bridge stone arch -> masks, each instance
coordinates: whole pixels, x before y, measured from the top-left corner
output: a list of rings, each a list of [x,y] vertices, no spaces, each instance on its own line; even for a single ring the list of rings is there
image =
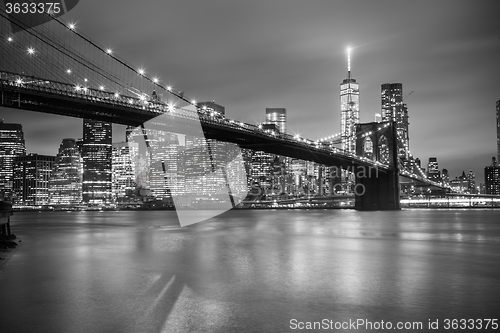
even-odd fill
[[[375,159],[374,158],[374,144],[370,136],[368,136],[364,138],[362,146],[362,156],[371,160]]]
[[[356,210],[400,210],[399,195],[399,179],[397,139],[396,129],[393,122],[389,122],[356,124],[356,153],[357,155],[388,166],[389,170],[379,170],[375,173],[366,171],[367,166],[357,166],[355,174],[356,187],[359,189],[355,193],[355,206]]]

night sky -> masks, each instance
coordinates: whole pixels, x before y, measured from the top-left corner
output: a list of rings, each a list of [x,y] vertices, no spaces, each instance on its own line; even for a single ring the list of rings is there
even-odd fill
[[[410,117],[410,151],[426,165],[429,157],[438,157],[439,167],[448,169],[453,177],[471,169],[476,173],[476,182],[484,182],[483,167],[490,164],[492,156],[496,155],[496,119],[495,104],[500,98],[500,25],[498,0],[486,1],[409,1],[257,0],[237,1],[233,0],[117,1],[80,0],[79,4],[70,12],[62,17],[63,21],[76,22],[76,29],[104,47],[111,47],[117,56],[159,78],[164,85],[170,84],[177,90],[183,90],[186,96],[200,101],[211,100],[225,106],[227,117],[251,123],[265,121],[265,107],[283,107],[287,109],[288,133],[298,133],[313,140],[340,132],[340,109],[339,86],[347,74],[346,47],[352,47],[352,75],[360,85],[360,106],[361,122],[371,122],[381,107],[381,83],[402,82],[404,95],[413,92],[406,100]],[[63,137],[82,137],[82,120],[78,119],[0,108],[0,118],[23,125],[28,152],[55,155]],[[114,125],[114,141],[124,141],[124,126]]]

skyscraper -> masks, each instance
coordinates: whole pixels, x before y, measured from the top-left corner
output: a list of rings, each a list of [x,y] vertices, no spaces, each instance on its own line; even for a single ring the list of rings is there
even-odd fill
[[[113,199],[118,203],[129,203],[138,198],[137,192],[136,171],[137,166],[138,146],[138,142],[120,142],[112,144],[112,187]]]
[[[484,168],[485,184],[485,190],[486,194],[500,195],[500,166],[498,166],[495,157],[493,157],[492,160],[492,165]]]
[[[227,194],[227,186],[226,179],[217,175],[217,169],[223,166],[221,162],[225,160],[225,156],[221,155],[224,151],[224,147],[225,143],[210,139],[186,135],[185,138],[184,163],[185,167],[185,190],[189,195],[214,196],[223,193]]]
[[[112,124],[110,123],[86,119],[83,120],[83,140],[82,147],[83,169],[83,202],[87,204],[98,205],[104,205],[110,203],[112,198],[112,188],[111,166],[112,144]]]
[[[439,168],[437,158],[435,157],[430,157],[429,160],[427,170],[427,177],[431,180],[436,182],[440,182],[441,180]]]
[[[497,161],[500,161],[500,101],[499,99],[496,103],[496,107],[497,127]]]
[[[450,181],[449,174],[448,170],[446,169],[442,169],[442,182],[444,186],[449,186]]]
[[[51,156],[35,154],[28,154],[15,157],[14,162],[13,203],[17,205],[26,206],[36,206],[47,205],[49,202],[49,182],[55,160],[55,156]]]
[[[286,133],[286,109],[284,108],[266,108],[266,123],[271,124],[275,124],[280,132],[285,133]]]
[[[398,133],[399,151],[400,156],[406,156],[409,149],[409,119],[407,106],[403,102],[403,89],[401,83],[384,83],[381,87],[382,113],[382,121],[389,121],[393,120],[396,124],[397,132]]]
[[[467,185],[468,193],[472,194],[476,194],[477,190],[476,187],[475,178],[475,174],[471,169],[467,175],[467,179],[468,187]]]
[[[216,103],[214,102],[216,101],[207,101],[205,102],[199,102],[197,103],[198,107],[202,109],[216,112],[220,114],[221,115],[225,115],[225,107]]]
[[[82,179],[83,167],[81,155],[75,139],[67,138],[62,141],[57,154],[49,183],[49,204],[55,206],[73,206],[81,204],[82,198]]]
[[[10,200],[12,195],[13,179],[13,168],[14,158],[17,156],[25,155],[26,151],[24,137],[22,127],[20,124],[14,124],[4,123],[2,118],[0,121],[0,200],[3,198]]]
[[[184,187],[185,183],[184,173],[185,169],[184,160],[184,147],[180,146],[179,135],[166,132],[160,140],[152,146],[153,157],[152,162],[152,167],[149,174],[150,180],[150,188],[156,199],[165,200],[170,200],[172,195],[181,195],[185,193]],[[186,136],[186,142],[189,141],[188,136]]]
[[[348,49],[348,75],[346,79],[344,79],[340,86],[341,116],[341,148],[355,154],[356,132],[356,126],[359,122],[359,84],[351,77],[350,58],[350,49]]]

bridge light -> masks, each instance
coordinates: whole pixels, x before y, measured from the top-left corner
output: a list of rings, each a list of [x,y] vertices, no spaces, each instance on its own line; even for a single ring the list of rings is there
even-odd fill
[[[193,99],[191,102],[191,105],[192,103],[195,107],[196,105],[196,100]]]
[[[115,98],[119,98],[120,97],[119,93],[116,92],[114,95]]]
[[[154,79],[153,77],[153,81],[156,85],[157,83],[158,85],[159,79],[155,77]]]
[[[76,91],[78,91],[82,88],[78,85],[76,85],[75,88]]]
[[[145,74],[145,70],[141,68],[138,70],[138,72],[140,75],[144,75]]]
[[[9,42],[13,42],[13,38],[12,37],[8,37],[7,40]]]
[[[33,47],[29,47],[27,50],[28,55],[33,55],[35,53],[35,49]]]
[[[88,82],[88,79],[84,78],[84,82]]]
[[[74,30],[76,26],[75,25],[74,23],[69,23],[68,27],[70,30]]]
[[[111,48],[107,48],[106,51],[107,54],[111,55],[113,51],[112,50]]]
[[[102,84],[99,88],[102,92],[105,88]]]
[[[167,85],[167,91],[169,91],[169,93],[172,89],[173,88],[169,85],[168,87]]]
[[[83,87],[83,91],[86,92],[87,92],[88,87],[87,89],[87,87]]]
[[[67,74],[71,74],[72,70],[71,72],[71,69],[67,69],[66,72]]]
[[[172,104],[168,104],[167,106],[167,110],[170,112],[174,111],[174,105]]]
[[[18,84],[22,84],[23,82],[21,78],[17,78],[19,79],[16,79],[16,83]]]

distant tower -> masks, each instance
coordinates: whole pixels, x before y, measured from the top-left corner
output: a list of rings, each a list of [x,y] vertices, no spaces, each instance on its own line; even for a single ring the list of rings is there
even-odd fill
[[[112,181],[111,172],[112,150],[112,124],[107,122],[84,119],[83,124],[83,139],[81,151],[83,162],[83,176],[82,195],[84,204],[102,205],[111,203],[112,197]]]
[[[32,153],[27,155],[19,155],[14,158],[13,189],[14,198],[13,203],[17,205],[28,206],[39,206],[49,204],[49,183],[54,164],[57,157],[53,156],[34,154]]]
[[[285,133],[286,133],[286,109],[284,108],[266,108],[266,122],[269,124],[275,124],[280,132]]]
[[[485,190],[486,194],[500,195],[500,166],[497,165],[496,157],[493,157],[491,166],[484,167],[485,186]],[[497,104],[498,106],[498,101]]]
[[[440,178],[440,173],[438,165],[438,162],[436,157],[430,157],[429,160],[427,170],[427,176],[430,180],[434,181],[439,182],[441,177]]]
[[[22,156],[26,154],[25,142],[22,127],[20,124],[3,123],[3,119],[0,119],[0,200],[3,198],[10,200],[13,193],[14,160],[15,157]]]
[[[403,89],[401,83],[384,83],[381,87],[382,109],[382,121],[388,121],[392,120],[395,121],[398,134],[398,138],[399,154],[405,156],[409,150],[409,123],[408,110],[406,104],[403,103]]]
[[[499,99],[496,103],[496,108],[497,126],[497,161],[499,161],[500,163],[500,101]]]
[[[70,138],[62,139],[55,161],[49,182],[49,204],[59,206],[71,206],[80,204],[82,200],[82,177],[83,167],[81,155],[75,139]]]
[[[359,85],[355,79],[351,78],[350,57],[350,48],[348,48],[348,74],[347,79],[344,79],[340,86],[341,114],[341,148],[355,154],[356,132],[356,124],[359,123]]]

